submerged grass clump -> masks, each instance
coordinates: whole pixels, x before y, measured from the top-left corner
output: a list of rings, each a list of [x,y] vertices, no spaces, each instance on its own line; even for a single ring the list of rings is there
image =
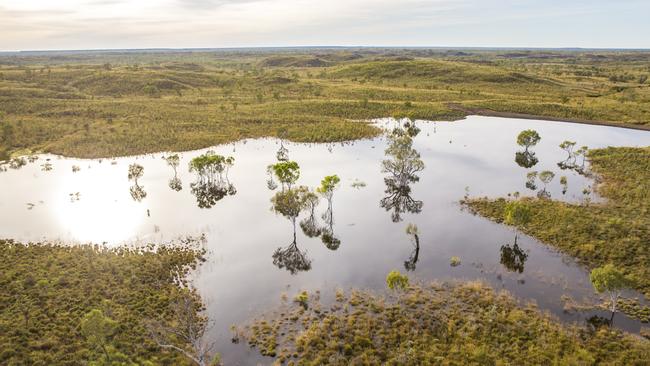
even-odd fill
[[[258,348],[262,354],[275,357],[278,362],[290,365],[359,365],[398,364],[402,365],[435,364],[459,365],[470,364],[505,364],[528,365],[553,364],[643,364],[650,356],[650,343],[609,328],[583,328],[562,326],[532,305],[520,306],[508,293],[495,291],[481,283],[469,282],[453,284],[412,285],[399,292],[382,295],[353,290],[347,295],[337,292],[337,300],[323,311],[315,312],[296,305],[291,305],[254,322],[243,329],[244,338],[250,345]]]
[[[148,335],[145,322],[149,319],[160,319],[166,327],[174,323],[173,303],[179,299],[189,299],[197,310],[202,307],[199,297],[186,286],[185,275],[201,261],[203,252],[192,245],[182,247],[164,246],[152,250],[109,249],[97,246],[65,246],[50,244],[21,244],[0,239],[0,365],[76,365],[101,362],[125,364],[164,364],[185,365],[190,363],[179,353],[160,350]]]
[[[621,270],[633,281],[634,287],[650,298],[650,148],[610,148],[588,151],[592,170],[602,181],[596,187],[598,194],[607,199],[606,203],[577,205],[553,200],[524,198],[517,201],[530,210],[531,220],[524,226],[519,226],[518,229],[543,241],[578,259],[589,267],[596,267],[611,263]],[[474,198],[462,201],[475,212],[498,222],[503,222],[506,207],[511,201],[503,199]]]

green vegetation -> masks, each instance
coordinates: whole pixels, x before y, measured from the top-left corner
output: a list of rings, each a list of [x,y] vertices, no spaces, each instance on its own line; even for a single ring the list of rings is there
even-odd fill
[[[612,264],[623,272],[633,283],[633,287],[650,297],[650,209],[650,147],[642,148],[621,148],[592,149],[588,153],[592,172],[598,175],[602,181],[596,188],[598,193],[608,200],[601,204],[586,204],[579,205],[546,199],[523,198],[517,201],[516,205],[525,207],[530,210],[531,220],[526,226],[516,222],[511,223],[526,233],[536,237],[545,242],[578,259],[591,268]],[[475,212],[498,222],[504,222],[506,210],[514,201],[502,199],[475,198],[463,201]]]
[[[457,256],[452,256],[450,259],[450,264],[452,267],[456,267],[460,265],[461,263],[461,259]]]
[[[590,274],[590,280],[597,292],[601,293],[606,292],[610,299],[610,310],[613,314],[617,311],[618,301],[621,294],[622,290],[630,286],[631,282],[626,278],[624,274],[610,264],[605,265],[605,266],[593,269]]]
[[[387,275],[386,280],[387,287],[392,290],[405,289],[408,285],[409,281],[408,276],[401,274],[398,270],[393,270]]]
[[[300,175],[300,168],[298,164],[294,161],[281,161],[277,163],[270,165],[267,169],[270,173],[272,172],[282,185],[283,191],[285,188],[290,190],[293,184],[299,179]]]
[[[524,130],[518,135],[517,140],[517,144],[525,148],[526,153],[529,148],[536,145],[541,139],[540,135],[534,130]]]
[[[549,365],[610,364],[643,365],[650,357],[650,341],[638,339],[607,327],[594,327],[588,328],[564,326],[542,313],[533,305],[520,306],[511,296],[504,292],[497,293],[489,287],[480,283],[471,282],[456,284],[409,285],[405,290],[384,295],[353,290],[347,295],[338,290],[335,303],[324,305],[312,301],[308,309],[299,305],[289,304],[243,328],[241,333],[250,345],[258,348],[262,354],[275,357],[277,362],[289,365],[475,365]]]
[[[190,150],[250,137],[277,136],[297,141],[318,142],[352,140],[376,135],[380,131],[360,120],[389,116],[442,120],[456,120],[468,114],[501,115],[521,114],[650,128],[650,86],[647,82],[649,52],[485,51],[348,49],[344,50],[273,50],[182,52],[111,52],[20,54],[0,56],[0,159],[6,160],[10,152],[43,151],[78,157],[103,157],[162,151]]]
[[[145,322],[153,319],[168,327],[178,322],[173,311],[174,300],[185,299],[192,304],[196,312],[202,307],[199,297],[186,287],[185,275],[201,261],[202,251],[196,250],[193,245],[156,248],[150,247],[146,250],[108,249],[97,246],[63,246],[44,244],[23,245],[10,241],[0,240],[0,309],[0,365],[70,365],[89,364],[102,365],[163,364],[186,365],[191,363],[180,352],[162,350],[148,335]],[[178,347],[185,349],[192,346],[174,338]]]

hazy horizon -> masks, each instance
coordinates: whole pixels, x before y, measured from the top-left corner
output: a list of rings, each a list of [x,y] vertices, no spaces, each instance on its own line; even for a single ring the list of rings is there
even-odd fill
[[[390,0],[331,0],[325,3],[301,0],[62,0],[52,3],[46,0],[31,0],[13,1],[0,0],[0,51],[150,49],[293,47],[388,47],[483,48],[571,48],[604,49],[650,49],[650,24],[645,18],[650,11],[650,1],[626,0],[617,2],[576,0],[539,2],[531,0],[403,0],[398,2]]]

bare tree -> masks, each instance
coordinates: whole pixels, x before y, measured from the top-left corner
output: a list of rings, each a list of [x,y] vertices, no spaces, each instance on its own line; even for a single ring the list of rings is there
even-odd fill
[[[216,343],[206,341],[204,335],[212,328],[213,324],[200,314],[200,304],[193,300],[191,296],[184,296],[175,302],[173,307],[174,313],[174,318],[172,323],[156,320],[152,320],[147,323],[146,327],[152,340],[161,348],[171,349],[181,353],[199,366],[211,366],[220,364],[218,356],[215,352]]]

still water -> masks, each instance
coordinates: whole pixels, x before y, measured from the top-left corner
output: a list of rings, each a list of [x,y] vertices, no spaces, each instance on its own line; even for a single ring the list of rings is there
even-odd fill
[[[513,230],[468,213],[458,203],[467,193],[471,196],[540,195],[576,203],[601,200],[591,190],[594,181],[581,171],[581,157],[575,160],[576,169],[560,169],[568,154],[557,146],[567,139],[592,148],[611,146],[650,146],[650,132],[569,123],[473,116],[458,122],[416,122],[420,131],[412,140],[412,148],[419,154],[425,168],[414,173],[401,190],[391,186],[390,173],[382,172],[382,161],[395,158],[385,151],[390,140],[385,136],[343,144],[302,144],[270,139],[247,140],[179,154],[179,164],[175,169],[165,159],[166,153],[102,160],[83,160],[44,155],[21,168],[0,172],[0,237],[28,242],[55,241],[117,245],[128,243],[166,242],[188,235],[205,235],[208,259],[193,275],[194,283],[207,304],[208,315],[217,323],[209,337],[214,337],[227,364],[246,364],[261,360],[243,344],[230,344],[230,325],[240,323],[279,303],[282,291],[292,295],[299,290],[329,290],[354,287],[383,289],[386,274],[395,268],[417,279],[484,279],[498,288],[505,288],[524,301],[535,301],[540,307],[566,321],[582,321],[590,315],[564,311],[563,294],[579,301],[593,296],[587,270],[530,237],[519,237],[515,263],[502,263],[502,245],[513,243]],[[324,176],[336,174],[341,178],[341,185],[333,194],[331,215],[325,215],[328,201],[322,199],[314,211],[314,225],[330,235],[309,237],[297,223],[295,242],[292,221],[271,211],[270,199],[280,188],[269,190],[267,166],[276,162],[281,145],[288,149],[289,158],[300,165],[301,175],[296,184],[316,188]],[[188,171],[189,160],[210,150],[236,159],[227,176],[228,190],[218,197],[205,197],[191,186],[198,181],[197,173]],[[516,144],[516,136],[524,129],[536,129],[542,140],[533,148],[535,165],[516,157],[524,149]],[[545,186],[539,179],[527,187],[527,172],[554,171],[555,177]],[[618,314],[614,325],[637,333],[641,324]],[[141,178],[128,179],[129,165],[136,163],[144,167]],[[419,228],[419,246],[404,231],[411,222]],[[375,121],[388,130],[405,122],[386,119]],[[460,266],[449,266],[452,255],[460,258]],[[297,222],[309,218],[309,212],[303,212]],[[560,176],[566,176],[566,185],[560,184]],[[290,258],[289,262],[276,259],[280,256]]]

